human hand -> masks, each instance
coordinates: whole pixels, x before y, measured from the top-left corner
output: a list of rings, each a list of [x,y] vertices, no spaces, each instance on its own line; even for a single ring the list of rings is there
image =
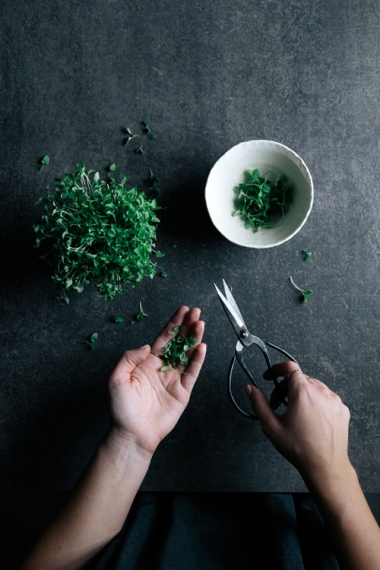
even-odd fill
[[[175,313],[152,344],[139,349],[126,351],[117,365],[109,380],[112,422],[110,437],[119,445],[134,444],[143,452],[152,454],[165,436],[173,429],[187,405],[194,385],[201,369],[206,353],[206,345],[201,342],[204,330],[204,322],[200,321],[200,309],[182,306]],[[172,337],[174,326],[181,326],[181,334],[197,338],[197,345],[186,353],[190,361],[186,369],[182,364],[175,369],[161,372],[163,362],[157,355]]]
[[[348,429],[350,413],[337,394],[333,392],[323,383],[302,373],[296,363],[290,361],[273,365],[273,370],[277,377],[285,377],[280,384],[281,388],[288,397],[288,407],[281,417],[273,411],[281,404],[276,390],[273,393],[269,404],[263,393],[253,386],[246,387],[254,411],[258,417],[264,432],[279,452],[295,466],[307,482],[313,483],[316,478],[321,479],[345,473],[351,466],[348,456]],[[263,377],[269,380],[272,374],[267,370]]]

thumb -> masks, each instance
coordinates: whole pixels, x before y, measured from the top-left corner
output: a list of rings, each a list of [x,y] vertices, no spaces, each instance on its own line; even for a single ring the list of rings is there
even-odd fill
[[[246,385],[246,392],[250,400],[253,410],[257,416],[259,420],[266,435],[270,436],[278,422],[278,418],[269,404],[263,393],[258,389],[252,385]]]
[[[127,371],[130,372],[139,364],[143,362],[149,355],[151,351],[151,347],[147,344],[138,349],[129,350],[124,353],[123,358],[124,362],[127,367]]]

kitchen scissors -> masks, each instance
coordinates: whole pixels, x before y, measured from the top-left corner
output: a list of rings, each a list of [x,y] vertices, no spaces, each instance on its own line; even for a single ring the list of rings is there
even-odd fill
[[[215,284],[215,287],[220,300],[230,322],[237,335],[238,339],[235,349],[235,353],[231,361],[228,374],[228,393],[231,400],[236,409],[247,418],[258,419],[256,415],[245,412],[236,401],[232,391],[232,380],[234,368],[237,361],[246,374],[253,385],[260,390],[261,390],[244,361],[243,354],[245,348],[255,345],[259,348],[265,359],[267,367],[272,373],[272,380],[282,403],[287,407],[287,399],[282,392],[277,378],[273,371],[271,362],[266,345],[276,350],[297,364],[297,360],[286,351],[270,342],[265,343],[258,337],[251,334],[246,325],[236,302],[232,294],[225,281],[223,279],[224,291],[224,295]]]

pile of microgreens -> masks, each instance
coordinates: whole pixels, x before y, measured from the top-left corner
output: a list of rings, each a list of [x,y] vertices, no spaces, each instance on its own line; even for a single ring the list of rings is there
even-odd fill
[[[285,176],[278,178],[274,184],[261,176],[258,169],[246,171],[247,179],[245,183],[241,183],[233,189],[237,195],[235,201],[235,210],[232,215],[235,216],[239,215],[245,223],[245,229],[251,229],[255,232],[262,228],[267,228],[271,227],[274,217],[279,216],[283,216],[287,212],[288,206],[291,200],[291,192],[292,188]]]
[[[160,356],[164,362],[164,366],[160,370],[164,372],[176,368],[180,364],[187,366],[190,360],[186,357],[186,352],[195,345],[197,341],[194,337],[182,335],[180,326],[175,326],[173,330],[173,335],[172,337],[165,347],[162,348]]]
[[[61,298],[68,303],[67,292],[74,290],[81,293],[92,277],[99,281],[97,285],[100,294],[109,302],[114,296],[125,291],[124,285],[134,286],[146,277],[153,278],[158,270],[157,265],[150,259],[151,253],[160,258],[164,255],[155,249],[156,227],[159,220],[154,212],[160,208],[154,199],[149,199],[134,186],[128,190],[124,187],[129,178],[120,172],[120,183],[111,176],[117,166],[112,163],[107,180],[101,180],[99,172],[92,170],[86,171],[84,163],[80,162],[77,166],[77,170],[55,180],[55,192],[48,191],[36,204],[44,204],[44,211],[40,222],[33,227],[37,238],[35,247],[39,247],[42,241],[48,240],[50,248],[42,257],[47,260],[53,269],[53,280],[61,287]]]

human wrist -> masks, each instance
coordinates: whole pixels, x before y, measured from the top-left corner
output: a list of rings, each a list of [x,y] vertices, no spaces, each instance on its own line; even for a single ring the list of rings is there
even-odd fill
[[[115,426],[111,425],[101,443],[101,447],[107,455],[111,461],[116,463],[121,467],[128,465],[133,461],[135,465],[148,468],[152,458],[154,450],[148,449],[140,444],[136,437],[130,432],[121,430]]]
[[[343,491],[343,494],[359,485],[357,473],[348,458],[343,463],[337,466],[329,466],[323,469],[311,471],[300,472],[307,486],[312,494],[322,498],[323,499],[328,499],[332,496],[339,496]]]

